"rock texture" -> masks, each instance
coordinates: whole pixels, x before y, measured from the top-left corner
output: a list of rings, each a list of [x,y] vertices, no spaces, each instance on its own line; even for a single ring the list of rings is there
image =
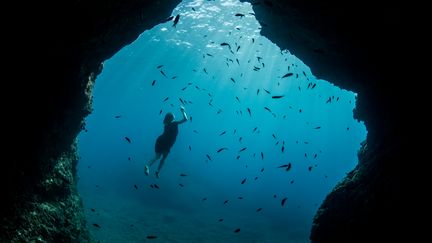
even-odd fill
[[[0,174],[1,182],[5,187],[2,197],[0,242],[91,242],[82,213],[82,207],[77,194],[75,164],[77,160],[74,145],[76,136],[84,128],[83,119],[91,110],[91,89],[96,76],[102,69],[101,63],[137,38],[139,34],[166,19],[180,0],[103,0],[27,1],[10,2],[4,9],[10,14],[3,21],[3,60],[6,64],[3,74],[2,90],[8,95],[3,95],[3,137],[5,144]],[[400,99],[402,89],[399,82],[403,73],[399,70],[405,60],[401,58],[400,28],[402,22],[400,18],[401,10],[395,3],[375,2],[369,0],[358,2],[343,1],[293,0],[254,0],[253,4],[256,16],[263,25],[262,33],[281,47],[290,51],[310,66],[313,73],[320,78],[331,81],[341,87],[358,93],[357,108],[353,114],[365,123],[369,132],[367,140],[359,154],[360,164],[328,196],[317,213],[311,233],[311,242],[368,242],[372,239],[393,239],[397,237],[398,223],[400,163],[402,148],[401,117],[398,112],[402,106]]]
[[[355,118],[364,121],[368,131],[367,139],[358,155],[359,164],[327,197],[316,214],[310,238],[313,243],[330,242],[390,242],[400,237],[400,220],[397,213],[400,209],[400,167],[403,150],[402,142],[404,138],[402,131],[403,119],[400,109],[407,106],[402,101],[405,74],[398,69],[403,66],[403,55],[400,50],[403,38],[400,31],[403,25],[401,7],[395,2],[362,1],[358,2],[333,0],[328,1],[310,0],[266,0],[262,1],[251,1],[257,18],[263,26],[261,33],[283,49],[287,49],[306,63],[317,77],[330,81],[340,87],[358,93],[356,108],[354,112]]]
[[[0,173],[1,182],[6,188],[2,193],[0,242],[92,242],[85,224],[82,207],[76,188],[77,181],[75,167],[77,160],[74,145],[78,133],[85,127],[84,120],[91,110],[91,91],[95,78],[100,71],[104,60],[108,59],[124,46],[132,42],[144,31],[166,20],[180,0],[82,0],[51,1],[21,1],[8,4],[6,9],[11,13],[10,17],[1,23],[6,23],[3,35],[6,41],[4,50],[6,66],[4,76],[8,77],[3,84],[3,90],[9,94],[3,113],[7,116],[5,120],[4,138],[7,143]]]

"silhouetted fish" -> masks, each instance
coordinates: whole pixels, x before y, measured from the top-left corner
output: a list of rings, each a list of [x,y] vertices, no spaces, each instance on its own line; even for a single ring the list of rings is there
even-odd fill
[[[137,189],[138,189],[137,185],[134,185],[134,188]]]
[[[280,78],[285,78],[293,75],[294,74],[290,72],[288,73],[287,73]]]
[[[130,138],[126,137],[125,136],[125,140],[129,143],[131,143],[131,142]]]
[[[263,208],[258,208],[256,211],[256,212],[260,212],[262,209]]]
[[[241,184],[244,184],[246,182],[246,178],[244,178],[241,182]]]
[[[248,148],[246,147],[245,147],[241,149],[237,152],[241,152],[246,150]]]
[[[164,66],[165,65],[161,65],[157,66],[157,68],[158,69]]]
[[[222,218],[218,220],[218,222],[222,222],[224,220]]]
[[[93,226],[97,228],[101,228],[101,226],[96,223],[94,223]]]
[[[239,13],[237,13],[234,15],[241,18],[245,16],[246,15]]]
[[[251,116],[251,112],[250,108],[247,108],[247,110],[250,116]]]
[[[182,173],[179,175],[183,177],[188,176],[186,174]]]
[[[318,126],[313,129],[320,129],[322,127]]]
[[[211,157],[207,154],[206,153],[206,157],[211,161],[212,161]]]
[[[228,150],[228,148],[224,147],[219,149],[218,148],[217,153],[219,153],[224,150]]]
[[[287,198],[286,197],[282,199],[281,202],[281,206],[284,206],[286,202]]]
[[[262,161],[264,159],[264,155],[262,151],[261,153],[261,155]]]
[[[153,80],[152,82],[152,86],[154,86],[156,81],[157,80]]]
[[[155,239],[158,237],[154,235],[149,235],[145,238],[150,239]]]
[[[240,228],[238,228],[234,230],[234,233],[236,233],[240,232]]]
[[[173,27],[177,27],[175,26],[178,24],[180,17],[180,16],[178,13],[174,19]]]
[[[161,70],[160,69],[160,73],[164,76],[167,77],[165,73]]]
[[[274,99],[278,99],[284,97],[284,95],[276,95],[271,97]]]
[[[121,116],[122,115],[119,115],[115,116],[115,118],[120,118]]]
[[[227,131],[224,131],[218,135],[221,136],[227,133],[225,132]]]
[[[163,101],[164,102],[168,100],[169,98],[170,97],[166,97]]]
[[[230,200],[225,200],[223,204],[227,204],[229,201]]]

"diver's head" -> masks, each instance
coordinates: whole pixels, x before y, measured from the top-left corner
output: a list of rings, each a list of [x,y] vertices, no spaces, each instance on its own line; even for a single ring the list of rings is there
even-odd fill
[[[168,124],[172,122],[174,119],[174,114],[170,112],[168,112],[165,117],[163,121],[164,124]]]

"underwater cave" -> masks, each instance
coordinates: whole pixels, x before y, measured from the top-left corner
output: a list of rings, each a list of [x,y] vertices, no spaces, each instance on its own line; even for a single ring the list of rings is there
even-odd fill
[[[325,197],[357,164],[357,153],[366,137],[364,125],[354,120],[355,94],[337,87],[326,81],[316,78],[304,63],[286,50],[282,50],[259,33],[261,26],[255,18],[251,5],[234,0],[215,1],[183,1],[170,16],[181,16],[176,24],[173,19],[156,26],[140,35],[137,40],[125,47],[104,63],[102,72],[97,76],[93,90],[93,112],[87,117],[85,129],[79,136],[78,184],[89,227],[96,239],[102,242],[141,242],[144,235],[153,235],[162,241],[195,242],[308,242],[313,217]],[[173,112],[180,120],[179,106],[184,106],[189,120],[180,126],[178,137],[167,158],[159,179],[154,176],[158,163],[150,167],[150,176],[144,176],[144,166],[154,155],[154,142],[163,129],[162,120],[167,112]],[[241,229],[241,233],[235,234],[234,229]]]
[[[101,1],[63,3],[26,3],[16,7],[26,25],[14,24],[14,37],[9,73],[20,73],[19,81],[9,83],[24,88],[18,95],[24,99],[9,113],[13,117],[7,137],[12,145],[7,151],[14,162],[6,164],[1,177],[7,188],[1,213],[1,242],[96,242],[157,240],[187,242],[193,241],[272,242],[359,242],[397,239],[401,233],[396,213],[399,203],[401,144],[402,138],[398,132],[401,120],[397,112],[402,88],[395,81],[401,78],[392,70],[397,62],[394,39],[400,19],[400,8],[396,4],[367,6],[371,3],[349,4],[338,1],[230,1]],[[179,134],[158,180],[154,176],[155,164],[149,176],[144,175],[143,166],[154,154],[154,141],[162,131],[162,118],[167,111],[180,118],[179,105],[184,105],[190,120],[180,126]],[[22,73],[22,59],[40,57]],[[178,14],[181,18],[175,27],[167,18]],[[24,103],[26,111],[35,111],[31,117],[21,112]]]

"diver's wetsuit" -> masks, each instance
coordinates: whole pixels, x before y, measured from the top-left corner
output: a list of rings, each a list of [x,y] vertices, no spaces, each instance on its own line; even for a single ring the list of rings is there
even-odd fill
[[[173,145],[175,143],[178,132],[178,122],[172,122],[170,123],[165,125],[163,134],[158,137],[156,141],[155,147],[155,151],[157,154],[161,154],[168,153]]]

